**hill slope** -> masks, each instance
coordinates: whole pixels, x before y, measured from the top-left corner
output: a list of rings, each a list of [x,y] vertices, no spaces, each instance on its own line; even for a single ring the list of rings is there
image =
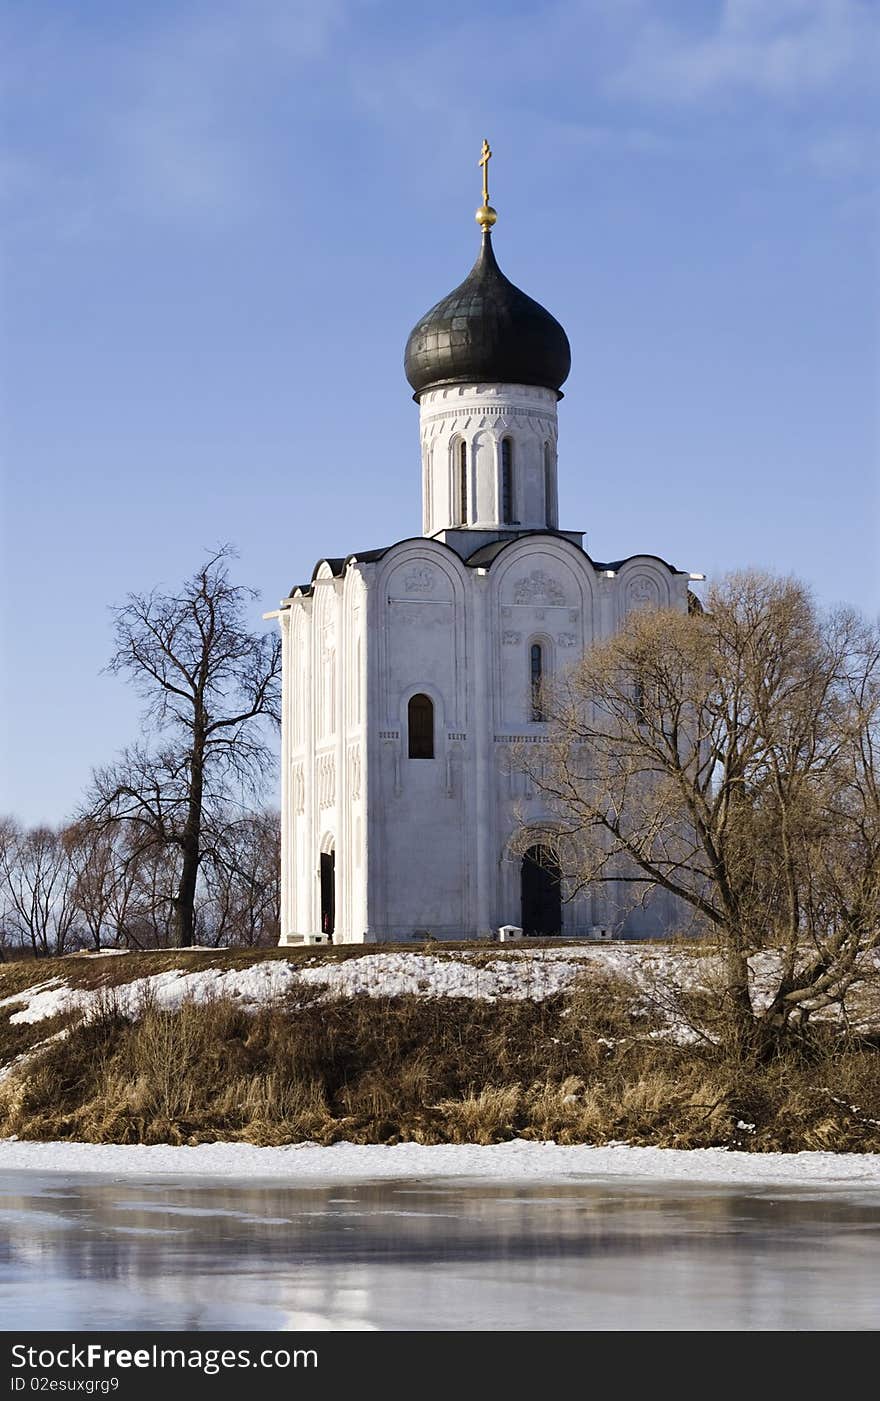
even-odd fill
[[[201,1143],[223,1139],[268,1144],[310,1141],[491,1143],[519,1137],[596,1144],[618,1141],[657,1146],[880,1151],[880,1078],[876,1034],[880,1018],[866,993],[846,1029],[827,1020],[784,1055],[760,1067],[737,1065],[716,1042],[718,994],[712,952],[692,945],[567,945],[555,943],[513,948],[430,945],[421,950],[368,946],[323,949],[165,951],[15,963],[0,968],[0,1133],[25,1138],[131,1143]],[[755,996],[759,1001],[769,954],[754,963]]]

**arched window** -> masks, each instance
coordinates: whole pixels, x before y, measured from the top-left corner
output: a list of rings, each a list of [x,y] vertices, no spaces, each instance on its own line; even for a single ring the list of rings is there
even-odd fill
[[[545,512],[547,526],[556,527],[556,516],[553,485],[552,454],[551,444],[548,440],[544,445],[544,478]]]
[[[463,439],[458,446],[458,511],[460,524],[466,525],[468,518],[468,499],[467,444]]]
[[[432,701],[427,695],[420,693],[411,697],[408,703],[408,756],[412,759],[434,759],[434,709]]]
[[[538,722],[543,721],[545,717],[542,701],[541,691],[544,673],[544,664],[543,649],[540,643],[533,643],[530,649],[530,684],[531,706],[531,720]]]
[[[505,524],[513,523],[514,517],[512,443],[509,438],[504,438],[501,443],[501,521]]]

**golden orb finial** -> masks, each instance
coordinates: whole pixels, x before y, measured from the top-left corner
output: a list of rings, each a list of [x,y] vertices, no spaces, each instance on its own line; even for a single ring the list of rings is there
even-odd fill
[[[484,232],[488,232],[497,220],[497,212],[489,205],[488,194],[488,163],[493,154],[487,140],[483,139],[481,155],[478,165],[482,168],[483,176],[483,202],[480,208],[476,211],[475,218],[480,225]]]

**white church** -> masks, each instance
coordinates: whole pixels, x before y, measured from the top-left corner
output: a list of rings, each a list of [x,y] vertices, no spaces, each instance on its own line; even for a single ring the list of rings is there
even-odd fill
[[[629,608],[654,605],[688,610],[690,576],[652,553],[598,563],[585,551],[582,533],[560,528],[557,515],[557,409],[572,360],[566,332],[551,314],[510,282],[496,263],[491,231],[497,217],[488,200],[488,145],[484,142],[480,253],[466,279],[420,318],[406,342],[405,371],[419,409],[422,475],[422,533],[383,547],[320,561],[309,583],[292,588],[278,615],[283,641],[281,944],[297,944],[322,934],[338,942],[487,939],[509,924],[534,935],[645,937],[666,933],[663,903],[626,912],[607,885],[569,899],[546,850],[511,840],[546,813],[515,758],[522,746],[546,743],[539,685],[619,627]]]

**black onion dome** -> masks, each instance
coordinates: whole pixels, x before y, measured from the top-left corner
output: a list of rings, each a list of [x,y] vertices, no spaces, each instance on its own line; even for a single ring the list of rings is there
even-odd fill
[[[405,373],[416,395],[429,388],[462,383],[518,383],[544,387],[558,392],[570,371],[571,351],[565,331],[550,313],[511,283],[497,266],[489,230],[483,233],[481,252],[466,280],[422,317],[409,335],[405,353]]]

